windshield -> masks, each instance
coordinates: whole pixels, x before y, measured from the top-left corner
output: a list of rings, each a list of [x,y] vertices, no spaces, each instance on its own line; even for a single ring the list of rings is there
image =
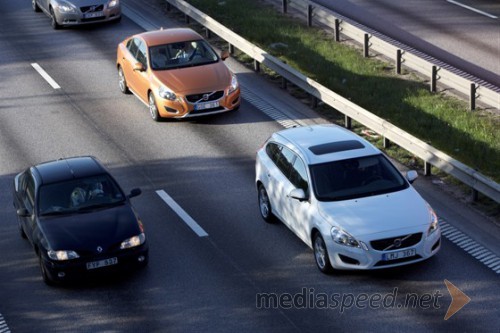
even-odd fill
[[[311,175],[314,186],[313,186],[317,199],[321,201],[335,201],[351,199],[393,192],[407,188],[409,185],[399,172],[385,156],[381,154],[372,156],[349,159],[316,165],[310,167]]]
[[[164,70],[185,67],[202,65],[217,62],[219,58],[205,40],[195,40],[194,41],[178,42],[169,44],[154,46],[150,47],[150,65],[153,70]]]
[[[41,186],[39,192],[38,213],[42,216],[66,214],[89,210],[102,207],[106,207],[124,202],[125,196],[113,179],[107,174],[71,180],[63,182]]]

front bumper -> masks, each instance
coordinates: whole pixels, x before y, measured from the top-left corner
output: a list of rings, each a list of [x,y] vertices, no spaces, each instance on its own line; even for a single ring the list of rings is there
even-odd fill
[[[101,255],[64,261],[55,261],[43,256],[42,259],[49,277],[56,282],[60,282],[83,279],[91,275],[98,275],[104,273],[110,273],[120,271],[127,271],[143,267],[148,264],[149,256],[149,249],[147,243],[134,248],[113,253],[109,253]],[[93,269],[87,269],[87,263],[111,258],[117,258],[117,264]]]
[[[80,25],[112,21],[117,20],[121,18],[121,6],[117,6],[112,8],[106,8],[101,11],[95,12],[95,14],[91,12],[87,13],[83,13],[80,9],[73,13],[65,13],[61,12],[56,9],[55,14],[57,23],[64,26]]]
[[[324,237],[328,251],[330,262],[335,269],[354,270],[358,269],[363,270],[387,268],[400,266],[414,263],[425,260],[436,254],[440,250],[441,244],[441,232],[439,228],[429,236],[424,235],[418,243],[409,247],[386,251],[379,251],[374,249],[370,246],[368,241],[364,241],[367,245],[368,249],[348,247],[335,243],[331,237]],[[393,253],[401,251],[411,250],[415,249],[415,255],[399,259],[391,260],[384,260],[384,254]]]

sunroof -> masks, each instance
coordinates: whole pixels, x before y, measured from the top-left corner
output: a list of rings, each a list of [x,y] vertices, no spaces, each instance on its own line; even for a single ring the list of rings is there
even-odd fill
[[[312,153],[316,155],[320,155],[339,152],[344,151],[364,148],[364,146],[361,142],[354,140],[349,140],[345,141],[332,142],[313,146],[309,147],[309,149]]]

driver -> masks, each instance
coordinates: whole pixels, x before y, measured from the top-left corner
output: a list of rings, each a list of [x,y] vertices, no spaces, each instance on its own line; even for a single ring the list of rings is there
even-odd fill
[[[98,197],[102,197],[104,194],[103,187],[101,183],[99,182],[93,183],[90,187],[88,195],[89,199],[92,199]]]
[[[177,59],[181,59],[188,62],[195,52],[195,48],[194,48],[193,44],[196,44],[196,42],[184,42],[179,44],[183,45],[181,47],[176,54],[175,58]]]

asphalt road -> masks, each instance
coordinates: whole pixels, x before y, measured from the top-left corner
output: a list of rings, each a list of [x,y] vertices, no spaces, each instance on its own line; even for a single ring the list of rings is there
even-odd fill
[[[406,0],[402,1],[384,0],[313,0],[318,3],[381,33],[477,77],[500,87],[500,3],[496,0]]]
[[[265,224],[259,216],[254,181],[255,152],[269,135],[283,127],[255,107],[244,94],[240,111],[197,120],[152,122],[145,107],[133,95],[124,96],[118,90],[115,64],[116,46],[125,37],[144,30],[126,16],[119,24],[53,31],[48,18],[32,11],[29,2],[0,0],[0,135],[0,332],[7,327],[12,332],[317,332],[338,330],[369,331],[497,331],[499,326],[498,311],[500,288],[497,274],[444,238],[441,253],[425,262],[396,269],[367,272],[338,272],[332,276],[322,275],[316,268],[311,251],[282,224]],[[140,186],[144,193],[133,201],[145,225],[150,244],[150,262],[147,268],[134,274],[53,289],[43,284],[35,256],[28,243],[19,237],[10,194],[13,176],[31,164],[62,157],[93,154],[106,164],[126,190]],[[284,105],[296,121],[303,124],[323,122],[304,107],[257,76],[230,61],[246,91],[253,91],[271,105]],[[451,201],[422,180],[418,187],[440,216],[457,225],[483,222],[481,216]],[[471,298],[471,302],[447,321],[443,319],[451,301],[443,280],[449,280]],[[162,190],[171,196],[209,236],[199,237],[156,193]],[[127,1],[127,5],[140,9],[147,21],[169,27],[178,25],[153,8]],[[62,88],[54,90],[33,68],[31,63],[38,63]],[[281,297],[281,308],[267,308],[258,294]],[[408,294],[415,294],[421,302],[416,306],[405,306],[404,301]],[[340,303],[323,303],[325,295],[330,299],[338,293]]]

